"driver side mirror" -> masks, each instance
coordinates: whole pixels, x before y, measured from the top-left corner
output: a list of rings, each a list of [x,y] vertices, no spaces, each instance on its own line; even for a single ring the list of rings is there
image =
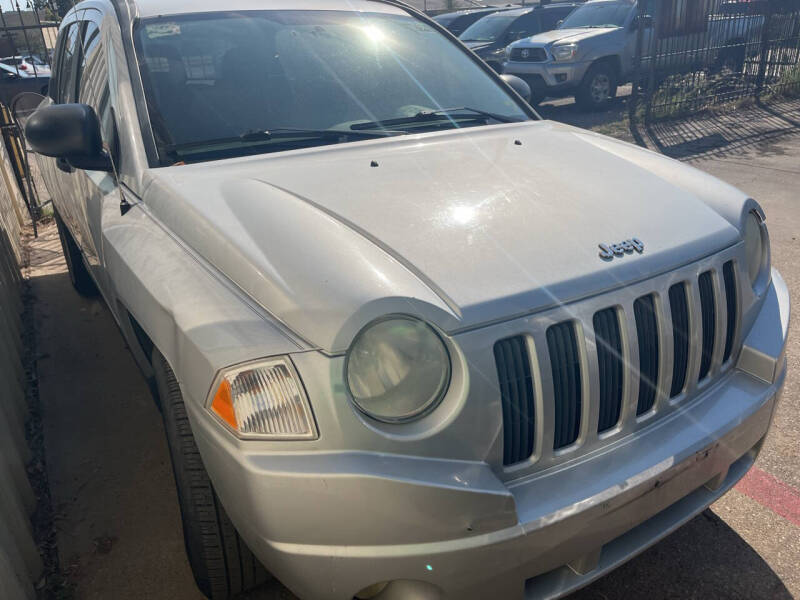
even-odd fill
[[[93,108],[85,104],[48,105],[39,109],[30,116],[25,126],[26,139],[35,153],[65,160],[73,167],[77,169],[112,172],[112,162],[108,154],[103,148],[99,119]]]
[[[522,79],[516,76],[508,74],[504,74],[500,76],[511,88],[527,102],[530,103],[532,95],[532,92],[529,84]]]
[[[560,28],[563,23],[564,23],[564,19],[560,19],[556,24],[556,29]]]

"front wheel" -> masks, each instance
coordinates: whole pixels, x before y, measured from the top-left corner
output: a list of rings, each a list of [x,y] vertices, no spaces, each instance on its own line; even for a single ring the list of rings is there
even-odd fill
[[[618,84],[616,70],[610,63],[600,63],[590,67],[583,80],[576,95],[576,101],[582,109],[595,111],[605,109],[616,96]]]
[[[239,535],[216,494],[196,445],[176,377],[158,350],[154,350],[152,359],[169,449],[173,467],[182,519],[184,538],[187,554],[194,577],[200,591],[211,600],[228,600],[260,585],[269,579],[269,575]]]

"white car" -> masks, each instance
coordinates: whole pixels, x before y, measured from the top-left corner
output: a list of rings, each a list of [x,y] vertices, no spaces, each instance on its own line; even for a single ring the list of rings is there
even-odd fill
[[[50,77],[51,70],[48,64],[35,56],[28,55],[26,56],[13,56],[0,59],[0,65],[11,68],[23,78],[44,77]]]
[[[528,600],[566,595],[636,555],[715,502],[747,472],[763,445],[786,375],[789,289],[771,264],[766,215],[754,199],[698,170],[623,142],[540,119],[509,82],[431,20],[394,0],[89,0],[70,12],[61,26],[50,96],[26,123],[27,142],[39,154],[73,284],[80,293],[102,294],[160,402],[177,484],[188,557],[198,586],[210,599],[225,600],[263,580],[266,568],[303,600]]]

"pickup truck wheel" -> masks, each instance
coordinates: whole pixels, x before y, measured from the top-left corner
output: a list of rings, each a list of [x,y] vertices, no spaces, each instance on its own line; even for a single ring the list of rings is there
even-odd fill
[[[583,110],[600,110],[606,108],[616,96],[618,84],[616,70],[612,65],[606,62],[593,65],[587,72],[576,94],[576,101]]]
[[[58,213],[54,210],[54,215],[65,260],[72,285],[79,294],[85,297],[93,297],[98,295],[99,291],[96,285],[84,263],[80,250]]]
[[[152,358],[158,393],[163,407],[162,413],[176,484],[181,513],[186,551],[195,580],[200,591],[211,600],[227,600],[267,582],[270,576],[239,535],[216,494],[196,445],[176,377],[158,350],[154,350]]]

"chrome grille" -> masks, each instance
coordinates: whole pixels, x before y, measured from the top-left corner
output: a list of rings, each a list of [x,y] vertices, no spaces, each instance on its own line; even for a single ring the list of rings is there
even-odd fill
[[[635,321],[639,354],[639,388],[637,406],[637,415],[641,415],[651,410],[655,404],[659,374],[659,336],[656,309],[653,295],[647,295],[637,299],[634,304]]]
[[[735,270],[733,261],[727,261],[723,267],[723,273],[726,298],[726,334],[723,358],[723,363],[727,363],[731,357],[733,349],[733,345],[736,333],[738,320],[738,295],[737,291]]]
[[[559,449],[570,445],[577,440],[581,424],[582,386],[581,370],[574,324],[568,321],[550,327],[547,332],[547,341],[552,370],[554,393],[553,397],[555,409],[554,449]]]
[[[716,329],[716,313],[713,282],[711,271],[706,271],[700,275],[698,282],[701,304],[702,334],[702,354],[700,370],[698,380],[701,381],[707,377],[710,370],[714,348],[714,344]]]
[[[623,388],[623,353],[618,314],[616,308],[610,308],[599,312],[594,315],[593,322],[597,347],[599,384],[599,421],[597,431],[601,433],[613,428],[618,423],[621,411]]]
[[[737,347],[741,314],[738,270],[731,250],[682,269],[605,294],[499,325],[491,331],[503,331],[507,335],[493,348],[503,407],[503,462],[514,476],[526,472],[526,466],[541,468],[558,463],[579,452],[591,451],[677,409],[684,400],[728,369]],[[485,340],[486,333],[476,330],[467,345]]]
[[[669,291],[669,297],[673,328],[673,372],[670,397],[674,398],[682,393],[686,383],[689,355],[689,310],[685,283],[680,283],[672,286]]]
[[[521,62],[547,62],[547,52],[542,48],[513,48],[511,54],[511,60]]]
[[[496,342],[494,352],[500,386],[503,415],[504,447],[503,465],[511,465],[527,459],[532,455],[535,432],[534,413],[534,394],[530,358],[523,335]]]

